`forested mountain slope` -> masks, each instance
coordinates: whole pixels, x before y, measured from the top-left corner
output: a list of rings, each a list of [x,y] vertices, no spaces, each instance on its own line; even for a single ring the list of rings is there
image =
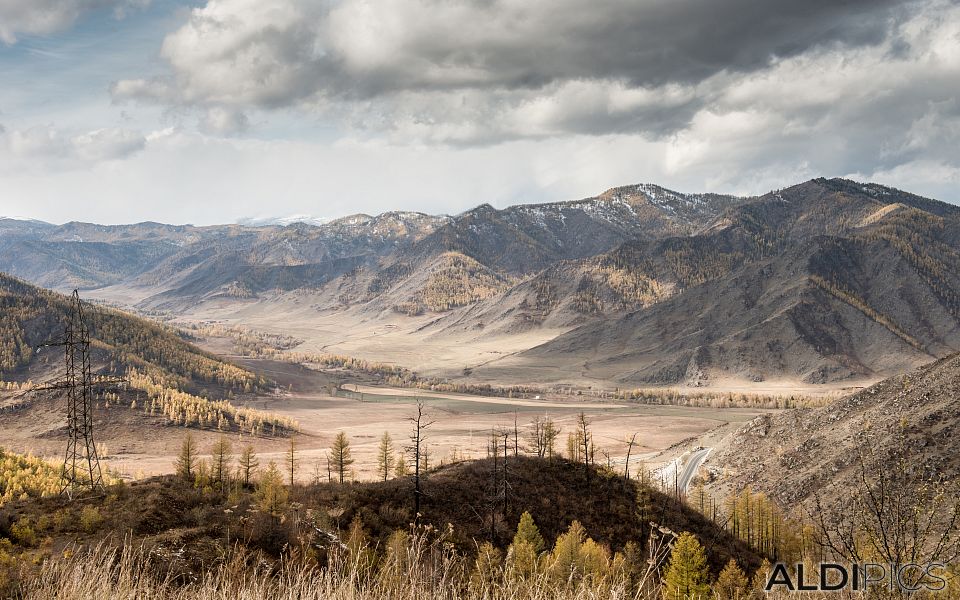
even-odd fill
[[[112,309],[86,305],[85,322],[90,330],[93,351],[101,363],[114,362],[121,368],[130,367],[151,368],[184,382],[195,383],[216,383],[239,387],[256,380],[252,374],[195,347],[174,332],[154,322]],[[57,364],[62,361],[61,350],[41,347],[44,343],[60,339],[71,311],[70,299],[63,295],[33,286],[15,278],[0,273],[0,376],[7,378],[23,378],[34,373],[43,374],[39,362]]]

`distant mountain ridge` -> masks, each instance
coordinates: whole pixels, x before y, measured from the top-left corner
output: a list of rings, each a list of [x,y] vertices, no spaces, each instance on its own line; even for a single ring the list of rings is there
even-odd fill
[[[703,385],[721,376],[756,381],[783,376],[811,383],[876,378],[903,371],[960,350],[960,208],[881,185],[837,179],[816,179],[756,197],[679,193],[651,184],[621,186],[587,199],[497,209],[486,204],[452,217],[405,212],[349,216],[318,225],[296,223],[284,226],[170,226],[152,223],[110,227],[76,223],[54,226],[0,220],[0,269],[48,287],[119,289],[135,298],[141,308],[179,313],[211,301],[269,303],[288,294],[308,294],[316,311],[359,311],[367,321],[390,315],[433,316],[418,332],[438,338],[490,339],[537,329],[561,332],[547,342],[496,362],[497,373],[531,381],[538,366],[549,362],[563,371],[622,385],[676,384]]]

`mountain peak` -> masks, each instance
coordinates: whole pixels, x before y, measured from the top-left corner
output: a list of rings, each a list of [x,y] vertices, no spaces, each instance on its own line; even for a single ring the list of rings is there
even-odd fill
[[[298,224],[317,226],[327,223],[330,219],[316,217],[303,214],[297,214],[284,217],[250,217],[238,219],[236,224],[251,227],[276,226],[288,226]]]

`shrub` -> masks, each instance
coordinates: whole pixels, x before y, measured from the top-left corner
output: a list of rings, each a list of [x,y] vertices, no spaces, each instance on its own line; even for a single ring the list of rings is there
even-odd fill
[[[83,508],[80,518],[80,525],[82,530],[87,533],[93,533],[100,529],[104,520],[98,508],[94,506],[88,505]]]
[[[37,541],[37,535],[28,517],[21,517],[11,528],[11,534],[16,542],[25,547],[32,547],[36,545]]]

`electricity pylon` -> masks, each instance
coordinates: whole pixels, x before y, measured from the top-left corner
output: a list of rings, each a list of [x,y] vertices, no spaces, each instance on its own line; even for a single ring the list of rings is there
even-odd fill
[[[71,312],[62,338],[42,345],[65,347],[66,374],[63,380],[36,389],[41,390],[67,390],[67,424],[69,437],[61,473],[61,493],[71,497],[75,491],[82,490],[98,491],[103,489],[103,477],[94,437],[93,414],[93,391],[96,386],[123,381],[115,378],[93,380],[90,359],[90,333],[84,321],[83,309],[78,292],[74,290],[71,300]]]

